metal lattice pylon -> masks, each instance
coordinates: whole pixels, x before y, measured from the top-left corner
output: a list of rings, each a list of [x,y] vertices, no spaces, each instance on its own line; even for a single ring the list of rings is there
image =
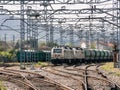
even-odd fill
[[[20,21],[20,66],[21,70],[23,68],[25,68],[25,59],[24,46],[25,36],[25,32],[24,19],[24,2],[25,1],[21,0],[21,12],[20,16],[21,20]]]

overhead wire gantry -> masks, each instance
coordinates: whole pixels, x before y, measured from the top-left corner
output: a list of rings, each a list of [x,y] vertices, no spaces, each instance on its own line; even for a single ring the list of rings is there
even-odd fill
[[[104,23],[104,27],[105,33],[109,31],[110,33],[107,34],[113,33],[113,39],[111,40],[115,40],[111,43],[117,43],[118,47],[119,50],[120,46],[120,41],[119,43],[120,37],[120,1],[118,0],[0,0],[0,15],[11,15],[15,16],[13,18],[9,18],[2,22],[2,25],[4,25],[4,22],[16,20],[20,20],[20,47],[21,53],[23,53],[23,50],[27,48],[27,49],[32,48],[37,51],[38,46],[38,42],[39,34],[38,34],[40,27],[44,28],[46,39],[46,45],[50,42],[54,42],[56,35],[59,35],[60,41],[59,39],[59,44],[63,44],[64,46],[66,40],[63,41],[63,33],[70,36],[70,40],[68,41],[72,44],[70,45],[75,44],[74,37],[75,37],[75,33],[79,40],[83,40],[84,42],[84,39],[80,39],[78,33],[81,29],[82,27],[82,33],[86,33],[86,37],[85,35],[81,35],[82,37],[80,38],[85,38],[90,41],[89,44],[88,48],[89,48],[91,44],[95,39],[98,43],[100,39],[101,28],[103,25],[103,21]],[[27,46],[26,48],[24,44],[27,39]],[[22,57],[25,55],[21,54],[21,59],[25,60]],[[97,31],[96,35],[90,36]],[[55,32],[58,28],[58,33],[56,34]],[[12,5],[12,7],[18,7],[9,9]],[[105,28],[109,25],[111,27],[107,28]],[[68,27],[66,28],[62,27],[64,26]],[[64,33],[64,31],[70,33]],[[77,25],[79,28],[76,29]],[[97,37],[99,34],[99,40],[98,37]],[[106,40],[104,41],[107,41],[107,37]]]

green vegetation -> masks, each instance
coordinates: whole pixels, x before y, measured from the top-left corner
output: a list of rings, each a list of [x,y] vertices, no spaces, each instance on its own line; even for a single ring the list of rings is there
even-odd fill
[[[14,49],[10,49],[5,51],[0,51],[0,64],[6,62],[13,62],[11,61],[15,60],[16,54],[17,51]]]
[[[41,42],[40,45],[40,47],[45,47],[46,46],[51,47],[58,46],[58,44],[53,42],[47,42],[49,43]]]
[[[109,74],[117,75],[115,76],[120,76],[120,72],[119,68],[114,68],[114,63],[110,62],[112,63],[107,63],[100,68],[106,71],[111,73]]]
[[[91,44],[91,49],[96,49],[96,44],[97,43],[93,42]]]
[[[45,67],[49,65],[49,63],[47,62],[39,62],[34,66],[39,67]]]
[[[0,47],[0,51],[4,51],[4,49],[1,45]]]
[[[5,86],[3,84],[1,80],[0,82],[0,90],[7,90]]]
[[[48,41],[47,46],[50,47],[58,46],[58,44],[57,43],[49,42]]]

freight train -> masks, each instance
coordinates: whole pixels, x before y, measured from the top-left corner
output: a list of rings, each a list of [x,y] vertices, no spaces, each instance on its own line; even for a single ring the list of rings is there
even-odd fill
[[[51,62],[54,64],[59,64],[66,63],[70,64],[70,63],[74,64],[79,63],[98,62],[103,62],[112,61],[113,58],[112,51],[108,50],[90,49],[85,49],[78,47],[73,48],[64,46],[65,47],[53,47],[51,51]]]
[[[46,51],[42,50],[42,51],[28,50],[23,50],[20,55],[20,51],[18,51],[16,56],[17,56],[18,63],[19,62],[32,62],[45,61],[49,61],[51,58],[51,52],[50,51]]]

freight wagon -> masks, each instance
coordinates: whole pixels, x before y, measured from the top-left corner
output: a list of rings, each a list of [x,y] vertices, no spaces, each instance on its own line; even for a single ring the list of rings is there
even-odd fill
[[[49,51],[42,51],[28,50],[23,50],[20,54],[20,51],[17,52],[17,58],[18,62],[32,62],[45,61],[49,61],[51,58],[51,52]]]

